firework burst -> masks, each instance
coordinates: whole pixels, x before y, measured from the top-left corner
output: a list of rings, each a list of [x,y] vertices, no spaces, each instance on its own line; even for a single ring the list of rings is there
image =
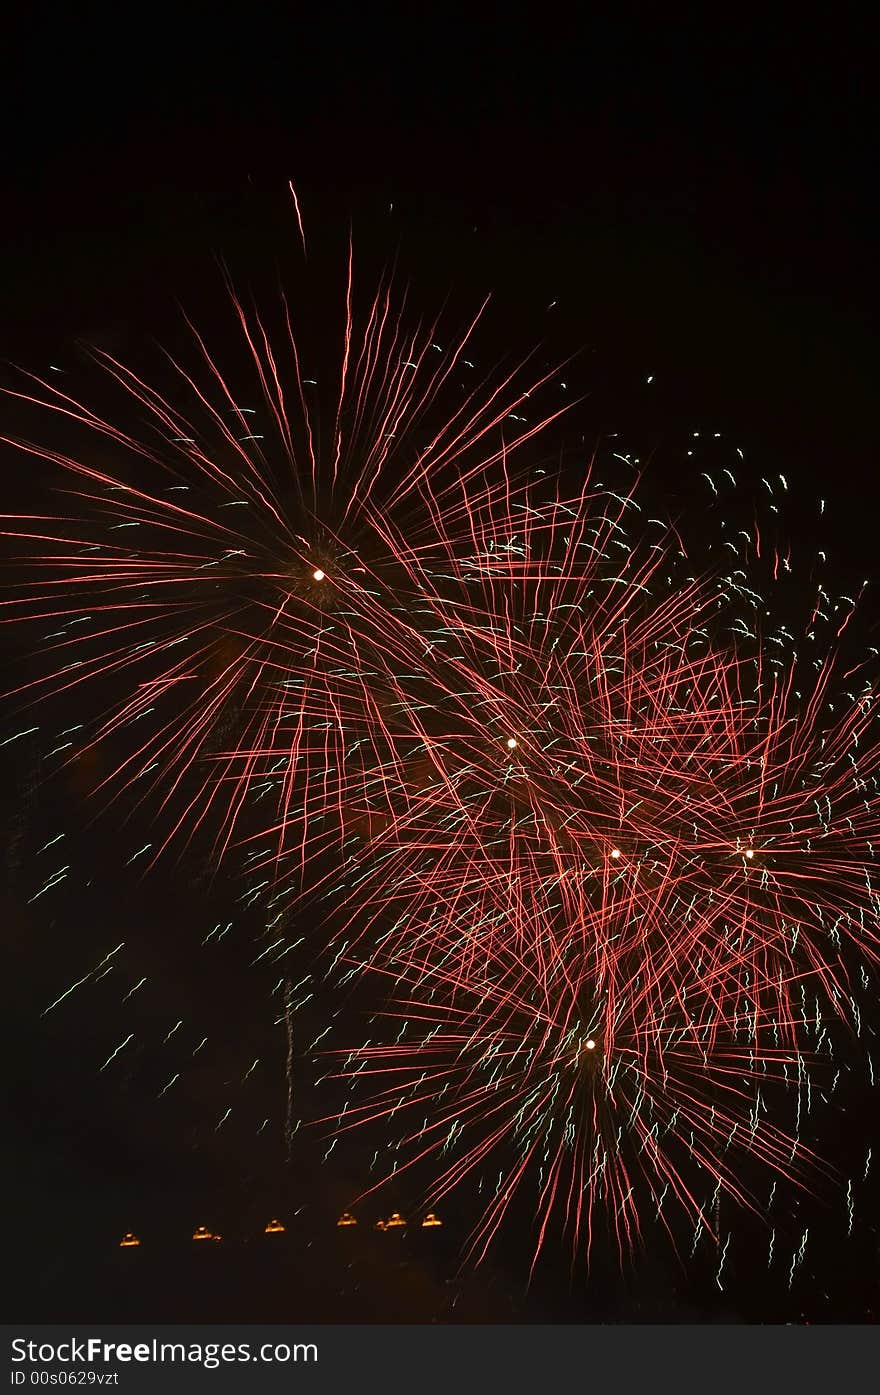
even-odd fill
[[[600,1212],[623,1255],[655,1217],[678,1243],[678,1217],[711,1234],[719,1196],[756,1211],[758,1169],[802,1187],[823,1172],[802,1131],[801,1101],[829,1070],[838,1043],[860,1032],[859,995],[869,988],[878,956],[876,875],[878,747],[871,682],[839,653],[855,602],[834,613],[822,588],[801,634],[771,622],[765,595],[791,567],[757,527],[722,527],[709,549],[687,545],[685,524],[642,512],[639,474],[619,460],[628,483],[612,490],[594,458],[537,464],[526,447],[560,414],[556,404],[534,411],[558,380],[523,363],[478,379],[468,358],[479,315],[443,350],[436,323],[410,325],[387,280],[358,314],[350,257],[334,390],[307,377],[293,312],[282,295],[275,328],[228,287],[237,338],[246,350],[249,397],[190,323],[196,365],[169,358],[167,390],[103,351],[91,355],[114,405],[98,410],[33,374],[6,397],[60,429],[54,446],[9,434],[2,440],[60,480],[58,512],[4,520],[25,578],[3,616],[38,636],[37,670],[11,695],[21,704],[76,709],[77,745],[63,759],[93,765],[90,783],[109,797],[147,803],[164,830],[150,856],[205,832],[214,864],[235,844],[247,843],[248,897],[287,927],[307,897],[324,907],[316,951],[333,993],[357,979],[389,1003],[375,1019],[397,1035],[347,1051],[336,1074],[358,1091],[378,1075],[378,1096],[346,1103],[338,1124],[405,1122],[394,1161],[431,1170],[430,1205],[491,1170],[495,1179],[470,1242],[479,1260],[528,1182],[537,1198],[536,1257],[557,1220],[587,1258]],[[293,1061],[298,990],[284,964],[282,1020],[287,1042],[286,1148],[293,1138]],[[285,931],[258,953],[280,960],[290,947]]]
[[[21,700],[92,701],[94,712],[75,758],[106,751],[109,768],[99,785],[114,793],[127,789],[162,813],[168,832],[159,849],[212,825],[214,859],[228,848],[248,799],[277,786],[281,845],[297,846],[301,861],[355,818],[366,783],[387,809],[398,789],[388,772],[387,714],[400,698],[394,669],[405,662],[414,637],[405,619],[414,602],[404,560],[430,550],[436,518],[466,515],[461,491],[531,439],[555,413],[528,424],[515,409],[543,385],[519,367],[458,391],[463,358],[479,314],[447,351],[437,352],[437,324],[408,330],[383,283],[361,323],[353,312],[350,262],[341,361],[330,429],[322,432],[316,386],[303,375],[286,299],[282,298],[284,338],[274,347],[261,318],[228,289],[263,411],[241,406],[215,357],[190,325],[202,372],[171,360],[173,387],[165,395],[108,353],[91,352],[106,385],[115,390],[115,411],[99,413],[45,379],[29,375],[27,388],[6,390],[8,399],[52,417],[66,436],[84,437],[80,452],[4,437],[25,458],[54,466],[67,512],[5,519],[5,534],[28,549],[13,559],[32,578],[5,607],[5,620],[40,628],[41,673],[11,694]],[[452,393],[456,406],[444,413],[437,406]],[[93,459],[109,452],[113,463],[101,469]]]

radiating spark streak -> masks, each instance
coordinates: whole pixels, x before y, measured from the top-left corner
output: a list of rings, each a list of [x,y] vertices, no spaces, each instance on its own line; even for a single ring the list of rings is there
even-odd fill
[[[123,1049],[133,1038],[133,1034],[129,1034],[113,1051],[100,1068],[102,1072],[118,1055]]]
[[[101,970],[124,946],[125,942],[121,942],[112,950],[87,974],[75,982],[47,1007],[43,1011],[41,1016],[45,1016],[73,993],[75,989],[81,986]]]
[[[284,1011],[286,1042],[286,1082],[285,1147],[286,1159],[290,1162],[292,1151],[292,1142],[294,1133],[293,1120],[294,1094],[294,1073],[293,991],[290,979],[284,979]]]
[[[32,734],[40,729],[37,727],[30,727],[16,733],[0,742],[0,747],[7,745],[14,741],[18,740],[25,736]]]
[[[294,206],[296,218],[302,244],[304,257],[306,254],[306,244],[305,235],[299,203],[293,183],[289,181],[288,186]]]

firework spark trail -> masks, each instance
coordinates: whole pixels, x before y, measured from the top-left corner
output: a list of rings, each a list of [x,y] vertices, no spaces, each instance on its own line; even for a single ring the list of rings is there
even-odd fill
[[[285,1125],[285,1151],[288,1164],[291,1158],[294,1128],[293,1121],[294,1095],[293,1067],[294,1063],[293,1002],[292,983],[286,978],[283,985],[284,997],[284,1011],[286,1042],[286,1077],[287,1091]]]

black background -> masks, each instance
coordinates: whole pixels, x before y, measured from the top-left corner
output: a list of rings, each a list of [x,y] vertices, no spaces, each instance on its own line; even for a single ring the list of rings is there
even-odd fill
[[[876,571],[875,41],[867,19],[841,6],[822,18],[707,14],[669,19],[665,6],[616,7],[613,21],[572,7],[296,6],[284,24],[258,5],[222,16],[211,6],[109,13],[96,6],[23,8],[7,25],[3,81],[5,214],[0,225],[0,354],[15,363],[69,362],[77,339],[120,351],[163,331],[177,299],[210,325],[220,283],[212,256],[220,253],[245,273],[295,240],[285,181],[295,182],[307,232],[328,264],[342,262],[350,220],[367,266],[398,250],[420,298],[431,309],[452,291],[468,308],[493,291],[497,344],[527,349],[538,338],[551,357],[572,353],[586,436],[624,430],[666,471],[654,487],[673,494],[682,488],[692,430],[718,430],[743,445],[746,480],[782,470],[792,484],[794,525],[828,498],[824,542],[843,590]],[[222,885],[216,917],[184,864],[138,889],[115,870],[123,858],[106,842],[84,837],[80,853],[99,887],[58,902],[45,922],[6,892],[12,1249],[30,1276],[20,1292],[21,1317],[204,1317],[191,1296],[201,1287],[224,1318],[334,1317],[340,1258],[323,1236],[352,1179],[319,1166],[322,1149],[305,1145],[293,1178],[244,1142],[196,1143],[185,1112],[158,1122],[141,1107],[136,1071],[122,1092],[95,1075],[120,1035],[77,1012],[47,1028],[38,1013],[122,936],[110,927],[125,918],[151,981],[170,971],[156,1019],[199,997],[199,1011],[221,1037],[235,983],[234,1038],[201,1083],[208,1097],[247,1054],[248,1022],[266,1016],[260,977],[241,987],[239,959],[207,968],[190,935],[223,915]],[[713,1270],[685,1281],[673,1262],[645,1259],[635,1275],[593,1284],[589,1303],[565,1279],[526,1299],[505,1258],[451,1310],[445,1279],[449,1258],[415,1258],[406,1270],[362,1240],[370,1303],[348,1317],[799,1317],[807,1299],[775,1298],[746,1270],[710,1297]],[[306,1283],[294,1254],[173,1285],[168,1278],[185,1246],[174,1239],[202,1219],[243,1237],[260,1227],[267,1211],[314,1211]],[[820,1253],[813,1315],[863,1321],[876,1284],[876,1236],[844,1263],[832,1247]],[[111,1248],[122,1228],[149,1228],[167,1245],[134,1294],[84,1254]],[[4,493],[12,509],[26,496],[19,461],[3,457]],[[13,763],[4,796],[11,829],[29,776]],[[40,807],[31,820],[50,835],[70,807]]]

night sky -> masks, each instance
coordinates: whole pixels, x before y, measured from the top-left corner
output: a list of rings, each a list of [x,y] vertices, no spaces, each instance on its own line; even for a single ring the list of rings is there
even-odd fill
[[[349,230],[369,276],[397,255],[402,278],[429,312],[449,297],[469,310],[493,292],[487,354],[530,349],[556,362],[572,353],[580,438],[596,441],[615,430],[655,465],[649,488],[686,509],[692,432],[720,432],[744,447],[743,481],[782,471],[793,487],[788,522],[796,540],[811,536],[817,495],[828,500],[822,535],[842,591],[876,574],[876,519],[880,498],[875,401],[876,110],[869,21],[836,10],[833,20],[667,22],[663,7],[617,7],[613,22],[532,5],[526,18],[499,5],[436,9],[315,5],[285,27],[249,11],[232,20],[143,10],[136,20],[46,5],[6,29],[4,215],[0,229],[0,358],[33,369],[60,362],[77,373],[82,339],[124,356],[179,334],[178,302],[215,338],[229,325],[216,258],[225,258],[237,283],[271,291],[296,239],[285,182],[295,182],[319,279],[342,267]],[[9,747],[0,810],[8,852],[2,893],[5,1072],[10,1111],[4,1232],[23,1277],[12,1317],[42,1320],[107,1316],[520,1321],[864,1320],[877,1308],[877,1191],[864,1191],[864,1225],[845,1248],[845,1204],[835,1192],[819,1206],[813,1270],[824,1279],[791,1295],[743,1261],[714,1292],[712,1266],[686,1271],[668,1254],[647,1253],[621,1278],[609,1265],[572,1290],[564,1251],[524,1294],[521,1246],[529,1237],[526,1213],[482,1276],[452,1283],[456,1213],[433,1252],[412,1243],[405,1266],[367,1234],[348,1255],[332,1221],[359,1188],[357,1150],[324,1166],[325,1142],[305,1134],[289,1166],[275,1123],[255,1148],[252,1120],[283,1117],[284,1048],[266,1002],[271,975],[250,969],[249,913],[227,910],[240,890],[231,875],[208,876],[202,859],[172,855],[146,880],[123,864],[152,834],[145,813],[97,819],[90,772],[42,785],[38,744]],[[119,997],[146,975],[137,1031],[157,1039],[179,1017],[212,1048],[168,1110],[154,1108],[166,1061],[146,1050],[115,1075],[97,1069],[128,1029]],[[189,1226],[205,1221],[236,1242],[302,1207],[279,1254],[247,1248],[183,1273]],[[125,973],[78,1007],[42,1018],[43,1008],[123,938],[131,946]],[[28,906],[41,881],[35,852],[63,826],[75,851],[76,878]],[[5,512],[32,506],[42,486],[3,448]],[[214,1132],[234,1083],[255,1056],[267,1062],[240,1119]],[[156,1238],[136,1277],[120,1274],[116,1240],[128,1228]],[[842,1125],[837,1162],[864,1156],[864,1137]],[[235,919],[236,931],[208,955],[199,946],[211,925]],[[339,1275],[353,1265],[362,1288],[341,1299]],[[4,636],[4,666],[26,663],[19,644]],[[304,1114],[315,1106],[306,1069],[297,1084]],[[866,643],[878,643],[871,601],[861,617]],[[324,1004],[309,1009],[319,1033]]]

